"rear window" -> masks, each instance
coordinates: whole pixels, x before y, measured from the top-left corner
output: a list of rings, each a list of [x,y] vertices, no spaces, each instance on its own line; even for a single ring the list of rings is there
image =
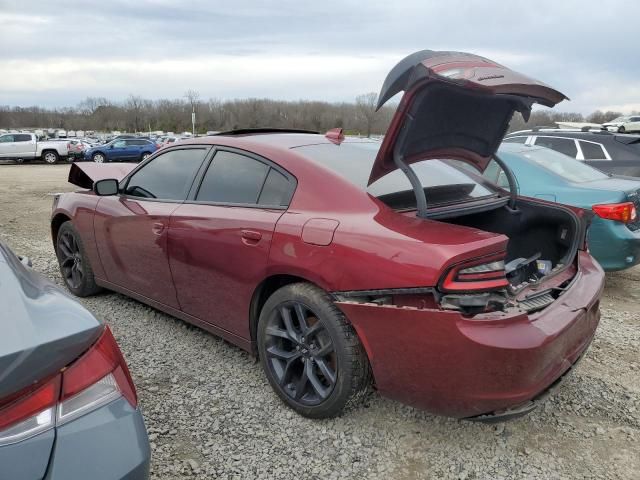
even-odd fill
[[[352,183],[395,208],[411,208],[415,206],[415,197],[407,176],[398,169],[381,178],[367,188],[367,184],[373,163],[380,146],[379,142],[362,143],[344,143],[338,146],[330,144],[322,144],[299,147],[296,149],[314,162],[332,170]],[[427,160],[415,163],[412,167],[425,190],[428,204],[432,206],[439,206],[467,201],[492,195],[496,193],[491,187],[476,175],[452,162],[441,160]]]
[[[560,176],[573,183],[582,183],[604,179],[609,176],[594,168],[584,164],[577,160],[550,149],[534,149],[520,154],[546,169]]]

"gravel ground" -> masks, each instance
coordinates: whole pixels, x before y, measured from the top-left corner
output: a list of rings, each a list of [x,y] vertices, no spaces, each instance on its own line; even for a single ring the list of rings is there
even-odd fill
[[[542,478],[640,478],[640,295],[637,290],[640,268],[608,276],[600,328],[587,356],[558,392],[542,408],[521,419],[492,426],[433,416],[371,394],[363,408],[346,412],[341,418],[325,421],[311,421],[297,415],[283,405],[269,387],[259,365],[245,352],[199,329],[116,293],[106,293],[82,301],[93,313],[111,326],[133,373],[152,446],[152,478],[287,478],[473,479]],[[0,165],[0,238],[17,252],[32,257],[35,269],[60,283],[49,234],[50,193],[73,189],[66,181],[69,165]]]

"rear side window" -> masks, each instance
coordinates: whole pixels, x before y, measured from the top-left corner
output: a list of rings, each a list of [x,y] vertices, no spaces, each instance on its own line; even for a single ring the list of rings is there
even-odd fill
[[[186,149],[170,151],[160,155],[145,165],[132,176],[126,186],[125,194],[138,197],[168,200],[185,200],[196,173],[205,157],[206,149]]]
[[[576,158],[577,154],[577,148],[574,139],[552,137],[548,137],[538,136],[535,142],[536,146],[541,146],[549,148],[569,156]]]
[[[284,206],[288,206],[295,187],[292,180],[291,181],[284,175],[273,168],[271,168],[268,174],[258,200],[258,204],[263,205]]]
[[[28,142],[32,140],[32,139],[31,135],[27,134],[16,134],[18,135],[14,135],[14,141],[17,142]]]
[[[602,160],[607,158],[601,145],[595,143],[580,141],[580,146],[584,156],[585,160]]]
[[[197,201],[242,204],[256,204],[264,183],[269,171],[270,167],[266,164],[244,155],[226,151],[220,151],[216,154],[206,172],[196,198]]]
[[[504,139],[503,142],[506,143],[511,143],[524,144],[526,141],[527,137],[525,136],[518,136],[514,137],[509,137]]]

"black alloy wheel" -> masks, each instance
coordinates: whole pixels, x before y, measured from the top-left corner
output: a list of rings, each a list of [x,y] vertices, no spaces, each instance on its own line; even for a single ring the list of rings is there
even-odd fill
[[[323,324],[306,305],[296,302],[284,302],[273,312],[266,328],[266,346],[267,364],[282,389],[292,398],[301,404],[313,406],[322,403],[330,394],[335,386],[338,366],[332,339]]]
[[[346,406],[362,399],[370,383],[371,374],[368,359],[356,333],[342,312],[337,308],[329,294],[310,283],[294,283],[282,287],[270,296],[261,310],[257,331],[257,339],[260,361],[271,386],[283,401],[300,414],[310,418],[329,418],[340,414]]]
[[[82,256],[77,242],[74,235],[69,230],[60,235],[58,246],[60,267],[66,284],[72,289],[77,289],[81,286],[84,275]]]
[[[74,294],[82,297],[91,295],[98,292],[100,289],[95,282],[93,272],[90,264],[85,253],[81,238],[69,220],[62,224],[58,232],[56,247],[56,251],[61,273],[64,281],[68,289]]]

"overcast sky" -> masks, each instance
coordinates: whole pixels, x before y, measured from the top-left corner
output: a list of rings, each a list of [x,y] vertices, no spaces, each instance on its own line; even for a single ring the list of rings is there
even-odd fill
[[[222,99],[256,97],[337,101],[352,101],[357,94],[379,90],[387,71],[401,58],[420,49],[467,51],[483,55],[541,80],[562,91],[573,100],[562,103],[555,109],[588,113],[596,109],[640,110],[640,0],[584,1],[454,0],[320,1],[292,0],[270,1],[246,0],[228,1],[128,0],[44,1],[0,0],[0,104],[53,107],[75,105],[87,96],[102,96],[119,101],[134,93],[152,99],[182,97],[186,89],[196,89],[204,100],[211,97]]]

